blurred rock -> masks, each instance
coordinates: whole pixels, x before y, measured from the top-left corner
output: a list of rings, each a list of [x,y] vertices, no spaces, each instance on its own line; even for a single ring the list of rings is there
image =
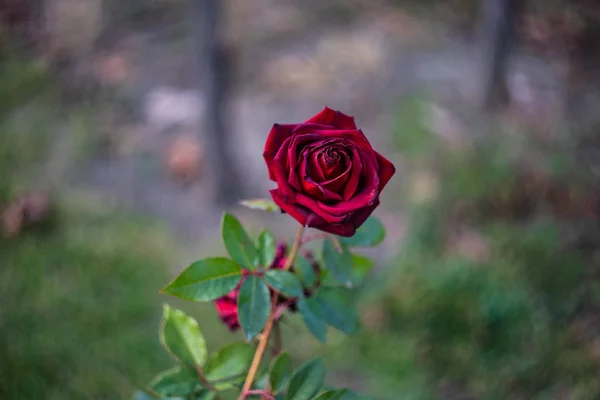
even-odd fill
[[[145,100],[144,111],[146,117],[146,121],[151,128],[159,132],[163,132],[168,129],[179,126],[186,127],[191,127],[196,126],[203,113],[204,109],[204,100],[198,93],[192,90],[182,90],[166,86],[153,89],[147,96]]]
[[[25,217],[26,224],[34,224],[43,222],[50,214],[52,206],[51,199],[48,193],[39,192],[37,193],[33,193],[25,197],[21,202]]]
[[[385,329],[389,323],[385,308],[378,305],[370,305],[361,308],[360,311],[361,321],[373,331],[379,331]]]
[[[422,204],[427,203],[435,199],[439,193],[439,179],[432,171],[424,170],[417,170],[411,174],[409,185],[409,199],[416,204]]]
[[[18,198],[4,209],[1,217],[3,234],[6,237],[14,237],[19,236],[22,231],[28,226],[39,225],[46,221],[50,216],[52,209],[52,203],[49,194],[42,192],[35,192]]]
[[[420,39],[428,39],[431,34],[423,25],[421,21],[400,9],[396,7],[380,7],[374,18],[374,25],[378,27],[383,31],[404,41],[412,41]]]
[[[179,180],[185,183],[190,183],[196,179],[201,175],[201,169],[204,154],[201,146],[198,140],[193,135],[181,135],[172,142],[169,148],[166,156],[166,160],[170,173]]]
[[[319,93],[323,86],[328,85],[328,78],[323,69],[315,59],[307,54],[298,53],[294,54],[286,54],[266,64],[262,80],[273,90],[289,90],[300,91],[306,94],[314,94]]]
[[[426,105],[426,118],[422,121],[427,128],[432,132],[436,134],[443,140],[449,144],[450,148],[457,150],[465,149],[467,145],[467,141],[465,135],[465,128],[461,121],[451,112],[447,109],[435,104],[431,103]]]
[[[98,67],[98,73],[101,83],[109,85],[118,85],[123,83],[128,77],[130,73],[129,68],[129,62],[124,55],[116,53],[118,54],[111,54],[100,59]]]
[[[2,214],[2,223],[3,235],[8,238],[15,237],[19,235],[23,226],[23,212],[20,203],[14,203],[6,207]]]
[[[102,19],[103,13],[103,0],[53,0],[44,2],[45,22],[49,49],[52,54],[56,52],[66,52],[72,55],[81,55],[90,52],[103,27],[103,23]]]
[[[447,248],[449,253],[458,255],[474,263],[481,263],[487,261],[489,258],[489,246],[482,235],[472,229],[462,228],[450,234],[447,243]]]

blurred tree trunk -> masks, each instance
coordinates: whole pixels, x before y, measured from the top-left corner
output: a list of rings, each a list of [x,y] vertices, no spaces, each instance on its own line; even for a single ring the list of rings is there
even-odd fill
[[[199,28],[196,33],[198,44],[198,58],[203,90],[206,100],[203,130],[205,140],[208,165],[214,200],[219,203],[230,204],[240,199],[242,191],[241,180],[231,153],[230,143],[231,135],[228,124],[231,119],[231,111],[229,107],[229,91],[231,83],[231,60],[228,52],[222,27],[223,13],[223,0],[193,0],[195,25]]]
[[[507,86],[507,68],[509,59],[515,40],[515,30],[516,20],[525,0],[486,0],[483,5],[483,9],[482,66],[482,108],[488,111],[494,111],[508,105],[510,99]]]
[[[0,35],[4,35],[8,39],[19,47],[29,50],[34,50],[43,37],[43,12],[44,8],[43,0],[0,0]]]
[[[565,108],[566,118],[575,121],[581,117],[590,116],[589,112],[598,107],[598,104],[593,104],[588,108],[586,98],[589,94],[597,94],[600,90],[599,84],[600,74],[600,5],[593,1],[585,0],[573,1],[575,11],[573,16],[578,23],[568,50],[568,65],[565,101]]]

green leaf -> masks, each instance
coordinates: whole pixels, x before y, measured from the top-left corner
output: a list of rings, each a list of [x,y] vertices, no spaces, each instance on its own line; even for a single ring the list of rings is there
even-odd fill
[[[294,274],[288,271],[273,269],[266,272],[265,277],[268,284],[276,290],[286,296],[291,297],[304,297],[302,284]]]
[[[191,365],[201,366],[205,363],[207,355],[206,343],[198,324],[195,320],[184,313],[165,304],[163,307],[163,317],[160,334],[160,339],[164,347],[175,357],[182,362]]]
[[[354,287],[361,285],[368,274],[374,266],[374,262],[369,258],[360,254],[355,254],[355,253],[351,255],[353,260],[352,275],[351,280]]]
[[[351,294],[349,290],[342,288],[327,288],[323,287],[316,291],[311,298],[316,304],[321,313],[323,320],[329,325],[347,334],[353,334],[358,330],[359,324],[359,320],[350,298]]]
[[[252,241],[243,227],[237,218],[230,214],[224,213],[222,221],[222,235],[225,247],[232,258],[235,261],[243,267],[249,270],[253,270],[259,265],[259,254]]]
[[[185,400],[214,400],[216,397],[216,393],[207,389],[204,389],[192,395]],[[183,400],[185,399],[180,399]]]
[[[209,258],[195,262],[186,269],[166,287],[161,292],[169,294],[185,300],[196,301],[211,301],[225,295],[233,290],[242,278],[242,268],[236,263],[230,259],[219,257],[214,258]]]
[[[186,396],[197,390],[201,387],[196,371],[193,368],[177,366],[161,373],[154,378],[149,385],[149,388],[154,392],[162,396]]]
[[[238,296],[238,316],[239,322],[247,340],[249,341],[262,331],[267,321],[271,309],[270,294],[268,287],[264,280],[260,277],[253,275],[249,275],[245,280],[240,289]]]
[[[259,254],[259,265],[265,268],[269,268],[272,264],[274,260],[276,252],[276,244],[274,238],[269,231],[263,230],[260,234],[257,240],[257,247]]]
[[[297,302],[298,309],[301,314],[306,325],[310,332],[319,340],[324,343],[326,342],[327,327],[318,304],[315,301],[313,297],[306,299],[302,299]]]
[[[211,355],[205,367],[205,375],[207,380],[218,390],[224,390],[234,385],[243,381],[252,361],[254,354],[254,346],[244,343],[234,343],[225,347],[219,351]]]
[[[373,261],[367,257],[360,254],[353,253],[352,256],[353,263],[352,264],[351,285],[345,285],[339,282],[329,274],[325,273],[321,280],[321,286],[330,287],[356,287],[361,285],[374,265]]]
[[[289,384],[287,393],[286,400],[310,400],[320,389],[323,383],[325,375],[325,365],[321,359],[314,359],[301,366],[294,374]]]
[[[293,366],[291,358],[288,354],[284,352],[279,355],[273,362],[271,367],[270,376],[270,380],[271,388],[274,393],[278,393],[284,389],[287,383],[291,377],[293,372]]]
[[[348,247],[373,247],[378,245],[384,240],[386,232],[383,224],[380,220],[373,216],[371,216],[359,227],[354,235],[348,238],[344,237],[340,237],[340,241]]]
[[[294,263],[293,269],[296,274],[300,279],[305,287],[311,287],[315,284],[316,278],[315,271],[311,262],[301,255],[297,255]]]
[[[269,383],[269,369],[267,368],[261,367],[263,368],[260,368],[256,375],[256,377],[252,385],[251,386],[251,390],[267,390],[267,387]]]
[[[313,399],[315,400],[370,400],[369,397],[357,394],[351,390],[347,389],[338,389],[334,390],[329,390],[321,393]]]
[[[330,239],[326,239],[323,244],[323,260],[324,266],[333,276],[337,280],[345,285],[352,285],[350,280],[352,273],[352,255],[345,246],[342,246],[341,251],[338,251]]]
[[[136,390],[133,394],[132,396],[132,400],[153,400],[157,399],[155,397],[150,395],[147,393],[140,390]]]
[[[263,211],[280,213],[281,209],[270,199],[253,199],[249,200],[244,200],[240,202],[240,204],[251,209],[263,210]]]

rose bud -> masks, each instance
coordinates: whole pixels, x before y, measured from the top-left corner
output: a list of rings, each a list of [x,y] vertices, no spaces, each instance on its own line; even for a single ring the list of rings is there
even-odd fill
[[[395,172],[395,167],[391,162],[374,150],[361,130],[356,128],[354,117],[326,108],[303,124],[275,124],[271,130],[267,139],[263,155],[267,165],[270,179],[277,183],[277,188],[270,191],[274,202],[285,212],[289,214],[302,225],[319,229],[325,232],[347,237],[352,236],[379,204],[379,195]]]
[[[220,318],[231,331],[237,331],[240,327],[238,317],[238,308],[237,303],[239,291],[244,279],[231,292],[215,301],[215,305]],[[286,262],[287,258],[285,257],[288,247],[284,244],[278,244],[275,257],[269,269],[282,269]],[[295,313],[296,310],[295,299],[289,299],[280,294],[278,298],[278,306],[286,307]],[[320,270],[319,267],[311,253],[307,251],[304,256],[310,260],[316,271]],[[310,290],[305,288],[305,295],[309,296]],[[250,274],[244,270],[244,277]],[[281,317],[281,313],[277,313],[277,318]],[[274,290],[270,289],[272,296]],[[293,266],[289,269],[293,271]]]

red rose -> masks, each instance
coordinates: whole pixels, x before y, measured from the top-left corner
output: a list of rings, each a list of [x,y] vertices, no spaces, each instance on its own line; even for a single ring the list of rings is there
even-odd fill
[[[392,163],[374,150],[361,130],[357,129],[354,118],[326,107],[318,114],[302,124],[275,124],[269,134],[263,154],[268,167],[270,179],[277,182],[278,187],[270,191],[274,201],[282,210],[290,215],[303,225],[341,236],[351,237],[379,204],[379,195],[395,172],[395,168]]]
[[[240,288],[243,282],[243,279],[233,291],[215,301],[215,305],[220,318],[228,327],[232,332],[240,328],[238,317],[238,308],[237,301]],[[287,246],[284,244],[279,244],[277,247],[276,255],[269,269],[281,269],[285,266]],[[290,301],[286,298],[280,295],[278,305],[287,304],[291,311],[295,311],[295,301]],[[309,252],[304,255],[313,263],[313,267],[317,273],[318,271],[318,266],[312,257],[312,254]],[[248,271],[244,270],[243,272],[244,276],[248,276]]]

